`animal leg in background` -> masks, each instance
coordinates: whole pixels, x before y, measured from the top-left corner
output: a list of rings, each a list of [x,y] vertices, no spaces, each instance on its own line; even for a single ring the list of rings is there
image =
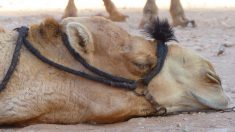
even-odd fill
[[[191,23],[192,25],[192,27],[196,27],[195,21],[193,20],[188,20],[185,15],[184,12],[183,8],[180,2],[180,0],[171,0],[170,10],[171,18],[172,16],[173,26],[179,26],[186,27],[187,25]]]
[[[3,32],[5,32],[4,28],[0,27],[0,33]]]
[[[156,18],[158,14],[158,8],[155,2],[155,0],[147,0],[147,1],[143,9],[143,15],[141,21],[139,25],[139,28],[142,28],[147,24],[151,23]]]
[[[110,0],[103,0],[105,8],[109,15],[109,19],[111,19],[113,21],[125,21],[128,16],[124,15],[118,11],[116,7],[112,1]]]
[[[77,13],[77,9],[75,5],[74,0],[69,0],[69,1],[64,11],[64,13],[62,17],[62,19],[69,17],[77,17],[78,16]]]

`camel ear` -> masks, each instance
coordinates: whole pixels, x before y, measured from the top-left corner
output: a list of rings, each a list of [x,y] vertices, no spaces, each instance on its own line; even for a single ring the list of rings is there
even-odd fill
[[[89,53],[94,51],[94,45],[92,36],[89,30],[83,25],[79,23],[75,22],[71,22],[67,24],[65,29],[68,36],[69,42],[70,42],[72,47],[80,53]]]

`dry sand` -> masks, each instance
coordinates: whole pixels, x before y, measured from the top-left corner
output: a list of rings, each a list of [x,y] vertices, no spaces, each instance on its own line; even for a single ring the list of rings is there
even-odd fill
[[[235,8],[227,8],[225,9],[208,9],[186,10],[186,14],[190,19],[194,19],[199,27],[195,28],[189,28],[191,27],[183,28],[179,27],[175,28],[176,35],[182,46],[189,48],[209,59],[214,65],[218,73],[222,79],[223,86],[225,91],[231,98],[231,106],[235,106],[235,50]],[[104,125],[91,125],[87,124],[69,125],[33,125],[22,128],[4,128],[0,131],[48,131],[48,132],[55,131],[113,131],[127,131],[125,132],[134,131],[144,131],[142,132],[151,131],[176,131],[185,132],[192,131],[222,132],[235,131],[235,112],[230,113],[213,113],[207,114],[203,113],[191,114],[190,115],[186,114],[164,117],[134,118],[128,121],[120,123]],[[57,11],[26,12],[14,12],[8,11],[0,12],[0,26],[4,26],[7,30],[11,30],[18,26],[41,22],[46,16],[53,16],[58,19],[61,18],[62,10],[55,10]],[[141,17],[141,9],[125,9],[120,10],[129,16],[128,22],[116,23],[132,34],[141,35],[137,27]],[[99,13],[106,15],[105,10],[98,10],[84,9],[79,11],[80,16],[90,16]],[[225,48],[225,52],[219,56],[216,55],[220,46],[225,44],[229,46]],[[160,10],[160,16],[170,18],[167,10]]]

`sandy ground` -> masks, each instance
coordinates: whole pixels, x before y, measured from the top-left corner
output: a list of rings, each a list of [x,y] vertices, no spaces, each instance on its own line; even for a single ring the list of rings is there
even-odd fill
[[[191,27],[183,28],[179,27],[175,28],[176,35],[182,46],[192,49],[209,59],[214,65],[219,75],[221,76],[225,92],[231,97],[231,106],[235,106],[235,50],[235,8],[227,8],[225,9],[215,9],[187,10],[186,14],[190,19],[194,19],[199,27],[195,28],[189,28]],[[22,128],[2,128],[0,131],[41,131],[49,132],[54,131],[100,131],[98,132],[107,131],[127,131],[125,132],[134,131],[144,131],[142,132],[151,131],[175,131],[186,132],[190,131],[224,132],[235,131],[235,112],[230,113],[212,113],[208,114],[204,113],[190,114],[185,114],[163,117],[135,118],[125,122],[105,125],[91,125],[87,124],[69,125],[33,125]],[[61,17],[62,10],[58,10],[54,11],[30,12],[25,11],[19,12],[12,12],[8,11],[0,12],[0,26],[4,26],[6,30],[11,30],[18,26],[41,22],[46,16],[53,16],[58,19]],[[126,23],[116,23],[132,34],[139,35],[141,34],[137,27],[141,17],[141,9],[124,9],[120,10],[130,16]],[[107,15],[103,10],[84,9],[79,11],[80,16],[87,16],[96,15],[97,13]],[[224,44],[229,45],[225,49],[225,53],[217,57],[218,48]],[[167,10],[160,10],[160,16],[170,18]]]

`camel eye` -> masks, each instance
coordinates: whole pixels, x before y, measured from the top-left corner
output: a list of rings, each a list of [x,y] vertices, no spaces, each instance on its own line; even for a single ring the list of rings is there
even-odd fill
[[[151,67],[150,64],[145,64],[137,62],[132,62],[134,65],[140,69],[147,69]]]

